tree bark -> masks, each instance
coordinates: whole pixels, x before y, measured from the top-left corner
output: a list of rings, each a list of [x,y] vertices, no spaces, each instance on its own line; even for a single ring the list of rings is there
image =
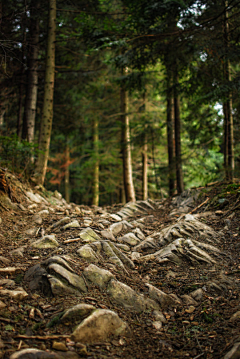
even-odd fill
[[[35,124],[36,110],[37,102],[38,80],[38,74],[37,70],[38,66],[39,42],[39,16],[40,0],[32,0],[30,14],[31,12],[30,25],[30,35],[29,54],[29,58],[27,76],[27,83],[25,105],[23,121],[23,129],[22,138],[27,139],[28,142],[32,143],[34,140]]]
[[[69,169],[70,157],[70,151],[69,147],[68,138],[66,138],[66,142],[65,157],[66,164],[64,180],[65,194],[65,199],[68,204],[70,201],[70,187],[69,189],[70,183],[70,173]]]
[[[148,151],[147,132],[147,126],[145,123],[144,126],[143,138],[142,155],[142,198],[143,200],[147,200],[148,196],[148,156],[147,151]],[[146,109],[146,95],[144,92],[143,99],[143,104],[142,108],[145,115]]]
[[[93,199],[92,204],[98,206],[99,204],[99,140],[98,123],[98,119],[96,118],[94,118],[93,129],[93,144],[95,160],[94,165],[93,185]]]
[[[169,196],[173,196],[175,189],[175,147],[174,124],[174,109],[173,86],[173,79],[172,72],[171,70],[167,70],[167,132],[168,154],[168,178],[169,192]]]
[[[182,193],[184,189],[183,178],[182,166],[181,149],[181,129],[180,108],[180,101],[178,91],[179,80],[178,79],[177,67],[176,67],[174,75],[174,111],[175,133],[175,143],[176,173],[177,189],[177,193],[180,194]]]
[[[22,130],[23,105],[24,95],[25,69],[25,61],[26,41],[26,11],[27,9],[26,0],[25,0],[24,5],[25,5],[23,14],[21,19],[22,27],[22,43],[21,64],[21,71],[20,76],[19,95],[18,108],[17,127],[17,135],[20,141],[21,138]]]
[[[56,0],[49,0],[49,9],[48,32],[47,48],[46,61],[45,82],[44,89],[44,96],[42,117],[39,138],[39,150],[41,151],[39,154],[36,166],[36,170],[35,174],[36,182],[43,185],[45,178],[47,167],[49,152],[51,133],[52,128],[53,110],[54,81],[55,63],[55,43],[56,21]]]
[[[232,96],[231,91],[228,91],[227,97],[223,101],[224,125],[224,158],[225,176],[228,181],[233,181],[235,164],[234,161],[234,135],[233,126],[232,103]],[[224,43],[225,53],[224,64],[223,68],[224,78],[228,85],[231,80],[230,66],[229,55],[229,32],[228,13],[227,8],[228,4],[227,0],[223,2],[224,10]]]
[[[125,192],[126,200],[127,202],[131,201],[135,201],[135,194],[133,182],[132,171],[131,149],[130,140],[130,131],[129,118],[127,114],[128,109],[127,102],[127,93],[124,87],[122,85],[120,92],[120,110],[121,114],[122,132],[122,151],[123,173],[123,180]]]
[[[144,134],[142,152],[142,198],[143,200],[147,200],[148,196],[148,157],[147,151],[148,151],[147,137],[145,132]]]

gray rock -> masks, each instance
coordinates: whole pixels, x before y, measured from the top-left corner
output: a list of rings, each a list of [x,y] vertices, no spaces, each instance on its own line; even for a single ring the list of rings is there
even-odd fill
[[[132,261],[123,253],[117,248],[115,244],[110,241],[96,241],[92,243],[91,243],[86,246],[81,247],[77,252],[81,257],[85,259],[94,263],[99,263],[105,261],[106,263],[106,256],[107,258],[107,262],[111,263],[120,267],[124,269],[126,271],[125,266],[127,266],[134,269],[134,265]]]
[[[15,287],[15,282],[14,280],[6,279],[0,279],[0,286],[3,286],[7,288],[11,288]]]
[[[50,235],[47,235],[36,241],[31,243],[31,246],[35,248],[43,249],[52,248],[58,247],[59,245],[58,241],[56,239],[54,234]]]
[[[152,313],[156,321],[161,321],[162,323],[166,323],[167,321],[164,315],[161,311],[157,310],[154,310],[153,313]]]
[[[48,352],[37,349],[31,348],[27,348],[29,349],[24,349],[17,352],[16,352],[10,356],[10,359],[79,359],[79,357],[77,353],[69,351],[65,352],[59,352],[61,351],[55,352],[54,351]]]
[[[153,321],[152,324],[154,328],[158,331],[162,328],[162,322],[160,321]]]
[[[25,274],[24,280],[29,283],[29,287],[31,291],[37,290],[41,290],[45,295],[47,295],[51,293],[50,285],[47,277],[47,273],[46,269],[41,267],[40,264],[36,264],[36,265],[28,269],[28,270]]]
[[[174,298],[167,294],[155,287],[148,283],[144,284],[148,287],[148,293],[149,297],[159,303],[161,308],[164,309],[168,308],[169,306],[173,306],[177,304],[176,300]]]
[[[191,296],[184,294],[186,295],[182,295],[181,298],[183,302],[183,304],[188,306],[190,305],[197,306],[198,304]]]
[[[72,221],[68,223],[61,228],[62,230],[66,230],[72,228],[80,228],[80,225],[78,221],[77,220],[73,220],[75,221]]]
[[[91,264],[86,268],[84,269],[83,274],[84,276],[90,283],[95,285],[102,289],[104,289],[107,285],[110,280],[114,278],[114,276],[110,271],[100,268],[93,264]]]
[[[130,233],[125,234],[123,237],[118,238],[119,241],[127,244],[131,246],[135,246],[140,243],[140,241],[135,235],[135,234],[130,232]]]
[[[132,261],[137,261],[141,256],[142,255],[138,252],[133,251],[131,254],[131,257]]]
[[[42,216],[47,215],[49,215],[49,210],[48,209],[44,209],[40,211],[39,210],[38,215]]]
[[[1,256],[0,257],[0,262],[7,265],[11,262],[8,258]]]
[[[56,357],[53,353],[47,352],[37,349],[32,348],[29,348],[21,350],[17,352],[16,352],[10,356],[10,359],[56,359]]]
[[[106,341],[110,337],[116,337],[125,333],[127,329],[127,324],[119,318],[119,317],[115,312],[108,310],[102,309],[98,309],[85,319],[83,321],[75,330],[71,335],[71,339],[76,342],[86,343],[90,343]]]
[[[116,240],[112,232],[108,230],[102,230],[101,233],[102,237],[103,237],[109,240],[116,241]]]
[[[62,225],[70,222],[71,220],[71,218],[67,216],[63,218],[52,225],[47,229],[49,230],[62,226]]]
[[[47,278],[50,285],[51,290],[51,294],[52,294],[55,296],[63,296],[70,295],[79,296],[81,292],[74,288],[66,284],[61,280],[53,276],[49,275],[48,274]],[[47,290],[44,288],[43,286],[43,290]]]
[[[123,224],[122,222],[118,222],[113,224],[109,227],[109,229],[114,236],[118,235],[123,229]]]
[[[29,191],[27,191],[26,194],[29,200],[33,202],[38,203],[38,204],[41,203],[41,199],[38,197],[40,196],[38,196],[33,193]]]
[[[54,192],[54,196],[59,200],[63,199],[62,198],[62,194],[56,190]]]
[[[53,263],[56,263],[60,265],[70,271],[73,272],[73,270],[69,264],[68,261],[70,261],[70,258],[67,258],[67,256],[64,256],[64,258],[59,256],[53,256],[42,262],[43,266],[47,267],[48,266]]]
[[[132,230],[132,234],[133,232],[140,240],[144,240],[145,239],[145,235],[143,233],[139,228],[134,228],[136,229]]]
[[[66,324],[70,324],[74,325],[81,322],[93,312],[96,308],[92,305],[82,303],[72,307],[65,311],[63,315],[60,320],[61,323]]]
[[[119,215],[115,214],[110,214],[110,217],[116,221],[121,221],[122,219]]]
[[[146,302],[144,297],[136,292],[131,288],[125,284],[116,280],[112,279],[109,283],[107,287],[107,293],[114,299],[116,303],[121,305],[125,308],[139,313],[144,311],[146,307]]]
[[[83,278],[82,278],[66,269],[60,265],[56,263],[51,263],[48,267],[48,272],[58,278],[63,279],[63,281],[66,283],[63,283],[69,285],[75,289],[79,290],[81,292],[87,292],[87,289],[84,281]]]
[[[100,258],[98,257],[93,249],[90,245],[87,244],[81,247],[81,248],[77,250],[77,254],[82,258],[88,261],[89,262],[94,263],[98,263]]]
[[[97,241],[101,239],[96,232],[95,232],[89,227],[87,228],[82,230],[79,234],[80,238],[84,241],[83,242],[89,243],[87,242],[93,242]]]
[[[195,300],[198,301],[202,300],[203,296],[203,290],[200,288],[190,293],[191,297]]]
[[[115,246],[121,250],[128,252],[130,251],[130,247],[128,245],[120,243],[115,243]]]
[[[31,228],[25,231],[25,234],[33,236],[35,236],[37,232],[38,228],[36,227],[32,227],[34,228]]]
[[[32,219],[36,224],[41,225],[43,221],[41,216],[39,214],[35,214],[32,218]]]
[[[119,234],[122,230],[126,230],[134,228],[130,223],[125,220],[123,220],[123,221],[115,223],[112,224],[109,228],[109,229],[113,234],[115,236]]]
[[[23,254],[25,250],[25,246],[23,247],[21,247],[13,250],[8,253],[12,256],[16,256],[23,257]]]
[[[14,289],[16,290],[2,289],[0,291],[0,295],[4,297],[5,296],[17,301],[21,301],[25,299],[28,295],[28,294],[23,288],[19,287],[19,288]]]

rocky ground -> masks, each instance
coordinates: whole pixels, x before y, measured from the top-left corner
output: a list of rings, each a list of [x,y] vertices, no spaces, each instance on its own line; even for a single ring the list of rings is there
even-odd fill
[[[1,200],[0,205],[1,228],[0,271],[0,358],[142,358],[218,358],[233,359],[240,358],[240,304],[239,299],[240,287],[239,184],[216,184],[205,188],[184,192],[181,196],[171,199],[155,201],[142,201],[104,208],[80,206],[66,203],[58,192],[51,194],[40,188],[31,189],[22,184],[12,175],[2,170],[0,177]]]

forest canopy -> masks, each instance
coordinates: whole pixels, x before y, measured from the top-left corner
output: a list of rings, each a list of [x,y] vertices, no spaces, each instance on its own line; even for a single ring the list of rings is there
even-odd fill
[[[57,189],[64,194],[66,200],[78,203],[100,205],[180,194],[184,189],[224,179],[232,182],[239,174],[240,149],[239,145],[240,107],[239,91],[240,87],[240,10],[238,0],[173,0],[113,0],[68,1],[54,0],[8,0],[0,5],[1,22],[0,123],[0,165],[37,184],[42,185],[51,190]]]

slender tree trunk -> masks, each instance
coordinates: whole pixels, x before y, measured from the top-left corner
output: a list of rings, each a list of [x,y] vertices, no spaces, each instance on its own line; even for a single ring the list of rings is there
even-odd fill
[[[182,166],[181,151],[181,130],[180,109],[180,101],[178,91],[178,80],[177,67],[174,76],[174,111],[175,133],[175,147],[176,169],[177,191],[178,195],[182,193],[184,189],[183,178]]]
[[[55,43],[56,21],[56,0],[49,0],[49,10],[48,31],[48,35],[46,61],[45,83],[44,88],[44,93],[43,110],[40,130],[39,141],[39,148],[40,152],[37,160],[35,176],[38,184],[42,184],[44,183],[47,167],[49,151],[51,134],[53,114],[53,106],[54,84],[55,60]]]
[[[99,204],[99,137],[98,124],[98,120],[95,116],[93,126],[93,143],[95,159],[94,167],[93,184],[93,203],[91,204],[98,206]]]
[[[167,74],[167,131],[168,153],[168,174],[169,192],[169,196],[172,196],[174,194],[175,186],[175,146],[174,125],[174,107],[173,88],[173,84],[172,71],[168,69]]]
[[[147,133],[147,126],[145,123],[144,128],[143,138],[142,155],[142,198],[143,200],[147,200],[148,196],[148,157],[147,150],[148,152]],[[146,96],[144,92],[143,99],[143,107],[144,114],[146,111]]]
[[[24,114],[23,121],[23,128],[22,137],[28,140],[31,144],[34,140],[35,124],[36,109],[37,103],[38,79],[38,74],[37,70],[38,66],[39,42],[39,18],[40,0],[32,0],[31,5],[30,33],[29,58],[27,77],[27,84],[25,104]]]
[[[23,105],[24,95],[25,67],[25,61],[26,41],[26,10],[27,12],[26,0],[25,0],[24,5],[25,3],[24,12],[22,16],[22,42],[21,71],[20,75],[19,96],[18,107],[17,128],[17,135],[20,141],[21,138],[22,130]]]
[[[132,167],[131,154],[130,137],[130,133],[129,118],[127,114],[128,109],[127,102],[127,94],[126,90],[122,87],[120,91],[120,102],[121,100],[120,109],[121,113],[122,131],[122,149],[123,171],[123,178],[126,200],[127,202],[131,201],[135,201],[135,194],[132,175]]]
[[[66,164],[64,180],[65,194],[65,199],[68,204],[70,201],[70,173],[69,169],[70,157],[70,151],[69,147],[68,138],[66,138],[66,142],[65,157]]]
[[[4,122],[4,117],[6,110],[7,101],[5,101],[3,100],[0,106],[0,127],[3,126]]]
[[[147,200],[148,196],[148,157],[147,153],[148,149],[147,138],[146,133],[144,133],[143,145],[142,150],[142,198],[143,200]]]
[[[234,169],[235,165],[234,160],[234,134],[233,127],[232,104],[232,95],[230,90],[227,96],[223,101],[224,123],[224,161],[225,173],[226,179],[232,181],[234,176]],[[230,66],[229,55],[229,32],[228,13],[227,9],[228,1],[223,1],[224,11],[224,41],[225,55],[223,73],[224,71],[224,79],[228,85],[231,80]]]

